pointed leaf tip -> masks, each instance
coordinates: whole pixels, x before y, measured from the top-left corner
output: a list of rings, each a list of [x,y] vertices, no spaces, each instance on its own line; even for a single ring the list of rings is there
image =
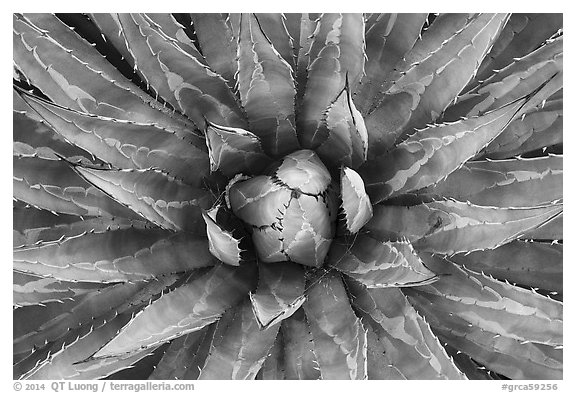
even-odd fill
[[[314,342],[314,352],[317,358],[322,379],[340,379],[361,380],[367,378],[367,333],[360,320],[351,308],[346,290],[339,274],[334,272],[329,272],[310,286],[308,294],[308,301],[304,303],[304,310],[310,324],[310,328]]]
[[[243,251],[240,246],[241,239],[234,236],[233,232],[227,230],[218,223],[218,215],[230,215],[221,207],[217,207],[201,213],[206,224],[206,230],[209,242],[209,250],[216,258],[223,262],[231,265],[238,266],[243,259],[241,255]]]
[[[271,264],[259,264],[259,281],[257,290],[253,293],[250,293],[250,298],[255,316],[260,326],[264,329],[274,325],[289,317],[296,312],[306,299],[304,292],[305,279],[304,270],[300,265],[290,262],[280,262]]]
[[[196,331],[218,320],[224,312],[240,302],[254,286],[254,264],[245,264],[239,267],[233,267],[223,264],[219,264],[206,273],[162,296],[150,304],[132,318],[129,323],[125,326],[95,354],[94,358],[117,356],[153,347],[188,333]]]
[[[352,233],[356,233],[372,218],[373,212],[370,199],[365,190],[363,181],[359,174],[350,168],[343,167],[341,171],[341,184],[342,206],[345,216],[347,229]]]
[[[336,240],[333,244],[326,263],[348,276],[353,278],[369,288],[402,287],[425,285],[438,280],[437,276],[425,266],[409,242],[385,242],[375,239],[364,233],[360,233],[348,241]]]
[[[323,159],[333,165],[343,164],[355,168],[359,166],[366,160],[368,148],[368,133],[362,116],[354,104],[348,83],[348,77],[346,74],[346,83],[345,87],[334,102],[328,107],[311,142],[314,147],[318,141],[321,143],[315,150]]]
[[[238,42],[238,69],[237,78],[239,95],[250,125],[250,129],[261,139],[264,150],[273,156],[282,156],[299,148],[295,127],[294,100],[295,96],[295,84],[290,66],[280,55],[263,32],[256,16],[252,14],[242,14],[240,21],[240,34]]]

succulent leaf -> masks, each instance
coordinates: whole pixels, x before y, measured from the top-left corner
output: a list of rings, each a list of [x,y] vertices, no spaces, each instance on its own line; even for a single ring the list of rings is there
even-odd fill
[[[339,271],[361,283],[369,288],[398,287],[406,286],[425,285],[438,279],[438,277],[424,265],[410,244],[406,242],[383,242],[375,239],[364,233],[361,233],[347,241],[335,239],[327,259],[327,264]]]
[[[479,206],[452,200],[425,203],[414,206],[375,206],[373,218],[364,228],[371,232],[373,237],[394,240],[404,237],[411,241],[417,251],[425,251],[442,254],[453,254],[495,248],[520,237],[531,230],[547,223],[562,213],[562,204],[554,204],[530,208],[504,208]]]
[[[550,346],[521,341],[482,330],[462,319],[454,315],[429,309],[430,301],[419,296],[413,295],[411,290],[410,300],[427,319],[433,327],[435,333],[446,342],[480,362],[491,370],[499,373],[509,378],[520,379],[557,379],[562,378],[562,350]]]
[[[184,233],[175,234],[167,230],[148,228],[139,222],[124,220],[120,221],[93,219],[54,229],[61,237],[55,240],[26,244],[13,249],[14,269],[21,272],[68,281],[108,282],[135,281],[147,280],[161,274],[185,271],[213,265],[215,261],[209,252],[207,239]]]
[[[321,378],[320,371],[314,349],[312,334],[305,314],[302,309],[298,309],[291,318],[282,321],[281,329],[280,331],[284,340],[284,350],[285,378],[291,380],[316,380]]]
[[[218,217],[218,213],[225,214],[227,213],[221,213],[222,207],[216,207],[210,210],[201,212],[206,225],[206,231],[208,238],[210,253],[221,261],[230,265],[238,266],[243,259],[241,255],[242,251],[243,251],[240,246],[240,239],[236,238],[233,233],[219,224]]]
[[[314,139],[323,120],[326,110],[336,101],[348,82],[351,91],[355,90],[364,72],[364,21],[361,14],[334,14],[330,13],[320,16],[309,51],[309,63],[307,69],[307,80],[299,114],[298,135],[302,148],[316,148],[319,142]]]
[[[215,337],[216,323],[213,323],[205,328],[206,333],[201,338],[197,345],[194,346],[194,352],[190,358],[186,359],[187,363],[184,372],[184,376],[182,379],[194,380],[198,379],[202,369],[204,366],[212,348],[212,343]]]
[[[204,119],[226,125],[240,127],[244,126],[242,115],[238,109],[233,95],[222,78],[185,51],[176,43],[166,38],[157,28],[155,24],[142,14],[118,14],[117,16],[122,26],[128,48],[133,55],[135,61],[134,66],[136,70],[153,90],[157,94],[193,121],[199,129],[205,128]]]
[[[386,376],[392,379],[465,379],[464,375],[457,369],[452,360],[448,357],[439,341],[433,335],[426,321],[414,310],[400,290],[395,288],[375,289],[367,289],[352,280],[347,280],[347,286],[351,292],[353,305],[371,331],[371,341],[380,344],[381,353],[372,353],[368,358],[373,360],[368,363],[368,375],[371,380]]]
[[[103,378],[117,371],[130,366],[151,352],[148,350],[144,350],[137,354],[117,357],[116,362],[111,362],[105,359],[104,362],[86,362],[87,358],[101,347],[102,343],[110,339],[130,320],[132,312],[139,309],[149,302],[153,301],[164,288],[173,282],[170,277],[166,280],[153,281],[144,285],[127,297],[120,297],[121,305],[110,311],[106,310],[103,314],[97,316],[89,315],[89,319],[74,328],[68,328],[60,338],[45,345],[14,366],[14,378],[54,379],[90,379]]]
[[[562,88],[563,60],[563,36],[548,42],[528,55],[515,61],[476,87],[465,94],[461,95],[446,113],[445,118],[449,120],[464,116],[475,116],[503,106],[536,90],[539,86],[546,85],[523,109],[518,116],[535,107],[550,96]]]
[[[562,345],[563,310],[562,303],[528,290],[494,279],[483,274],[472,271],[465,267],[460,267],[448,261],[430,258],[426,258],[429,267],[438,273],[448,275],[443,279],[429,285],[411,289],[433,303],[429,308],[431,312],[449,313],[471,324],[484,331],[510,338],[521,342],[525,341],[554,346]]]
[[[500,280],[504,280],[525,286],[543,289],[548,291],[563,292],[563,244],[516,240],[493,250],[489,250],[474,252],[467,255],[455,255],[450,258],[451,261],[477,272],[492,276]]]
[[[62,337],[67,333],[69,328],[75,326],[80,326],[86,323],[94,316],[100,316],[125,304],[126,299],[133,297],[146,286],[146,282],[127,282],[107,286],[75,300],[73,304],[64,312],[57,317],[44,322],[36,329],[21,336],[14,339],[13,344],[13,349],[14,353],[23,353],[31,350],[36,347],[41,347]]]
[[[435,184],[456,170],[463,164],[475,156],[488,144],[503,131],[529,98],[525,98],[512,104],[478,117],[474,117],[456,122],[430,126],[418,131],[402,142],[387,154],[382,155],[367,163],[359,171],[363,175],[367,190],[372,199],[376,203],[388,198]]]
[[[252,14],[242,14],[240,36],[238,43],[238,88],[243,108],[246,112],[251,131],[260,138],[265,151],[273,156],[282,156],[299,148],[295,127],[294,108],[295,87],[291,67],[281,56],[272,45],[262,30],[257,18]]]
[[[205,274],[196,279],[177,288],[173,291],[162,296],[135,315],[127,325],[111,340],[94,354],[94,358],[101,358],[121,355],[153,347],[185,334],[201,329],[205,326],[218,320],[226,310],[239,302],[254,286],[254,267],[251,263],[238,267],[232,267],[220,264]]]
[[[301,150],[284,157],[281,164],[275,172],[274,175],[280,182],[290,188],[305,194],[318,195],[324,192],[329,186],[331,179],[330,173],[323,163],[313,151],[309,150]]]
[[[129,48],[127,40],[127,35],[118,14],[102,13],[92,13],[90,18],[98,28],[106,41],[110,42],[114,47],[129,64],[133,69],[136,64],[133,53]],[[185,26],[181,25],[175,18],[173,14],[158,14],[146,14],[146,18],[166,39],[171,41],[200,62],[204,62],[204,58],[199,52],[192,41],[187,35],[185,31]]]
[[[475,73],[480,61],[486,54],[509,17],[505,14],[483,14],[470,17],[462,29],[457,30],[433,52],[427,52],[424,57],[407,54],[403,64],[396,67],[397,70],[383,96],[365,119],[371,142],[369,155],[374,156],[380,154],[390,148],[395,140],[399,137],[411,134],[415,128],[420,128],[437,119],[466,85]],[[416,44],[412,51],[422,50]],[[426,34],[422,40],[428,39]],[[440,44],[435,40],[435,45]]]
[[[512,14],[508,22],[499,37],[494,44],[489,54],[484,59],[478,70],[476,77],[477,82],[486,80],[495,72],[504,68],[516,59],[521,58],[536,50],[543,43],[552,37],[556,32],[562,28],[563,14],[545,13],[537,14]]]
[[[235,75],[238,70],[238,64],[236,59],[237,53],[237,43],[234,37],[231,25],[225,14],[213,13],[197,14],[190,14],[198,41],[204,57],[209,66],[223,77],[231,88],[234,88]]]
[[[545,224],[529,231],[523,235],[523,238],[528,239],[542,240],[555,241],[563,239],[563,213],[561,213]]]
[[[422,191],[423,192],[469,201],[477,205],[507,207],[535,206],[543,204],[548,204],[555,200],[561,199],[563,195],[563,156],[549,155],[549,156],[525,159],[520,157],[506,160],[469,161],[442,181]]]
[[[236,307],[229,309],[217,323],[210,351],[198,379],[218,380],[223,379],[242,380],[255,378],[274,343],[280,325],[275,325],[261,331],[249,301],[245,301]]]
[[[41,278],[21,273],[15,271],[13,274],[13,306],[18,307],[45,304],[51,302],[61,302],[65,299],[69,299],[89,293],[102,287],[98,284],[80,282],[76,283],[60,281],[50,278]]]
[[[365,190],[363,180],[357,172],[349,168],[343,167],[341,170],[341,188],[342,208],[346,221],[346,227],[350,233],[356,233],[372,218],[373,212],[370,199]]]
[[[310,63],[310,48],[313,42],[314,34],[318,21],[312,14],[306,13],[302,13],[297,24],[299,41],[296,74],[296,86],[297,90],[296,95],[296,102],[295,107],[299,112],[301,107],[302,99],[306,90],[306,86],[308,78],[308,67]],[[295,37],[294,33],[292,36]]]
[[[13,18],[13,379],[284,379],[563,379],[563,14],[421,13],[417,14],[345,13],[15,14]]]
[[[206,131],[206,143],[208,147],[208,153],[210,160],[210,166],[212,171],[220,170],[225,175],[229,177],[239,173],[253,174],[257,174],[270,164],[271,160],[264,154],[258,137],[249,131],[238,128],[224,127],[209,122]]]
[[[424,13],[409,13],[405,14],[389,13],[374,16],[366,25],[366,62],[365,69],[366,75],[362,80],[355,97],[356,104],[362,109],[363,114],[369,109],[367,104],[373,101],[377,96],[388,75],[393,71],[394,67],[413,46],[417,42],[428,14]]]
[[[208,326],[200,330],[196,331],[175,339],[171,341],[162,358],[156,366],[148,379],[159,380],[170,380],[183,379],[189,366],[198,352],[198,349],[212,326]]]
[[[335,216],[333,195],[328,188],[331,180],[330,173],[312,150],[300,150],[285,157],[272,176],[260,175],[247,180],[235,182],[228,189],[228,199],[231,209],[252,231],[252,239],[260,260],[266,262],[290,261],[311,266],[319,266],[323,263],[333,237]]]
[[[284,344],[281,330],[279,330],[277,334],[275,342],[271,349],[269,354],[257,375],[256,379],[263,380],[285,380],[284,361]]]
[[[356,108],[352,100],[351,93],[347,85],[337,98],[327,109],[317,132],[318,138],[314,137],[311,144],[316,145],[316,140],[321,140],[322,142],[315,150],[319,156],[332,166],[341,165],[345,165],[356,168],[362,164],[366,159],[368,147],[368,137],[364,121],[360,113]]]
[[[14,198],[39,208],[48,210],[52,212],[80,216],[101,216],[105,217],[116,216],[131,218],[138,217],[133,212],[123,206],[83,179],[65,162],[54,156],[54,152],[38,149],[33,148],[27,145],[15,143],[13,161],[13,192]]]
[[[83,156],[88,159],[92,158],[89,153],[75,146],[55,132],[46,123],[22,98],[18,92],[14,90],[13,98],[14,102],[13,121],[13,138],[14,142],[18,142],[42,151],[42,156],[57,158],[55,154],[49,154],[52,152],[57,153],[61,156],[66,157]]]
[[[313,338],[313,344],[321,375],[323,379],[348,379],[357,380],[367,379],[366,358],[367,342],[366,331],[361,322],[354,313],[348,301],[345,288],[339,274],[329,272],[308,284],[308,301],[304,303],[304,308]]]
[[[305,279],[303,267],[289,262],[279,262],[272,264],[261,264],[259,267],[259,275],[258,286],[255,292],[250,294],[250,298],[253,310],[257,321],[261,328],[266,329],[276,324],[289,317],[300,308],[306,299],[304,293]]]
[[[542,107],[528,113],[524,116],[515,120],[497,137],[483,150],[482,155],[495,159],[512,157],[564,142],[563,141],[563,98],[553,100],[549,100],[542,103]]]
[[[174,131],[183,131],[189,122],[185,118],[168,111],[127,79],[93,47],[52,14],[15,14],[13,26],[14,30],[14,61],[30,80],[38,88],[55,103],[65,107],[96,115],[138,122],[151,122]]]
[[[285,14],[275,13],[257,13],[255,15],[261,27],[263,32],[270,41],[271,44],[282,57],[290,66],[293,74],[296,69],[296,59],[292,39],[288,31],[286,23],[287,18]]]
[[[86,180],[149,221],[165,229],[199,232],[198,225],[201,219],[201,209],[210,208],[212,201],[212,196],[206,191],[190,186],[160,170],[153,169],[145,170],[100,170],[79,166],[74,169]]]
[[[208,172],[208,162],[205,152],[204,142],[197,135],[190,132],[176,134],[156,124],[134,122],[100,116],[91,115],[62,107],[23,93],[23,98],[57,133],[70,142],[102,160],[118,168],[146,169],[152,167],[159,167],[174,176],[181,178],[190,184],[197,185]],[[196,171],[190,171],[189,167],[195,167]]]

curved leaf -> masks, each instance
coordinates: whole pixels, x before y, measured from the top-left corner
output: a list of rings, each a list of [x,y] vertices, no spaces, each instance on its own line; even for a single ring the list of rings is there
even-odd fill
[[[13,248],[31,241],[26,240],[30,237],[29,232],[36,233],[38,228],[43,228],[66,224],[70,224],[81,220],[80,216],[75,216],[63,214],[58,215],[46,210],[41,210],[19,201],[15,201],[13,205],[13,213],[12,217],[13,227]]]
[[[190,126],[189,121],[162,106],[126,78],[93,47],[52,14],[15,14],[13,26],[14,61],[30,80],[38,88],[55,103],[65,107],[96,115],[144,123],[150,122],[177,132],[185,132],[185,128]]]
[[[94,358],[102,358],[121,355],[153,347],[185,334],[198,330],[218,320],[225,311],[239,302],[252,288],[254,284],[254,267],[251,263],[240,267],[231,267],[221,264],[216,266],[210,271],[197,279],[183,285],[171,292],[162,296],[134,316],[126,326],[111,340],[94,354]]]
[[[414,45],[417,41],[420,35],[428,14],[424,13],[388,13],[375,15],[366,26],[365,38],[366,42],[366,61],[365,70],[366,74],[362,80],[355,98],[355,103],[362,109],[362,113],[365,114],[374,101],[386,79],[393,70],[395,66]]]
[[[148,355],[151,351],[145,350],[135,355],[122,356],[118,357],[116,362],[110,362],[108,358],[101,362],[97,360],[88,362],[84,360],[101,347],[102,343],[110,339],[130,320],[132,313],[155,299],[162,290],[173,283],[173,278],[169,277],[145,284],[119,298],[115,307],[110,311],[104,304],[100,303],[102,314],[95,316],[89,311],[87,319],[78,325],[65,330],[65,334],[39,348],[26,358],[14,366],[15,378],[48,379],[90,379],[103,378],[123,368],[128,367],[143,357]],[[121,284],[128,288],[131,284]]]
[[[22,98],[14,89],[14,98],[15,106],[20,106],[13,111],[13,141],[24,144],[43,152],[42,156],[53,158],[58,158],[55,154],[49,155],[53,152],[65,157],[83,156],[89,159],[91,158],[90,154],[83,150],[75,146],[55,132],[46,123]]]
[[[74,110],[64,108],[26,94],[22,94],[23,99],[60,135],[70,142],[118,168],[133,169],[161,168],[172,175],[183,179],[190,184],[199,184],[204,176],[208,174],[208,164],[203,141],[197,136],[189,132],[185,134],[176,134],[160,126],[150,123],[139,123],[104,117],[85,114]],[[198,169],[194,171],[189,171],[190,166]]]
[[[513,379],[561,379],[563,367],[562,363],[562,350],[544,345],[521,341],[482,330],[462,319],[456,316],[436,310],[432,310],[430,301],[418,295],[411,291],[409,299],[414,305],[427,319],[433,327],[435,333],[443,340],[492,370]]]
[[[140,291],[140,299],[146,293],[150,293],[156,291],[160,292],[163,288],[157,289],[158,285],[171,286],[176,280],[175,276],[158,277],[155,286],[144,282],[133,283],[129,282],[110,285],[90,293],[83,297],[76,300],[74,304],[54,318],[47,320],[34,330],[14,339],[13,344],[13,352],[20,353],[42,347],[63,337],[73,328],[87,323],[94,317],[98,317],[112,310],[124,310],[128,304],[127,300],[137,300],[136,296]]]
[[[378,101],[365,120],[371,141],[369,156],[381,154],[391,147],[397,138],[411,134],[415,128],[421,127],[436,120],[466,85],[475,73],[480,61],[486,54],[509,17],[505,14],[480,14],[468,18],[464,27],[453,31],[448,39],[436,42],[436,34],[425,34],[422,41],[432,41],[437,50],[423,54],[423,56],[415,56],[409,52],[405,57],[403,64],[396,66],[397,70],[390,83],[383,98]],[[412,51],[421,51],[416,44]]]
[[[563,345],[563,308],[561,303],[526,289],[520,288],[472,271],[464,267],[460,267],[448,261],[430,258],[426,258],[427,265],[439,274],[443,274],[443,278],[432,284],[412,289],[431,302],[430,312],[449,313],[487,332],[511,338],[521,342],[525,341],[549,345]]]
[[[219,224],[217,217],[221,207],[217,207],[208,211],[204,211],[201,213],[206,224],[206,232],[208,237],[209,247],[209,252],[221,261],[230,265],[238,266],[243,259],[241,255],[242,251],[243,251],[240,246],[240,239],[236,237],[233,233],[220,225]]]
[[[188,31],[191,21],[185,18],[178,18],[175,14],[161,13],[148,13],[144,15],[153,27],[163,35],[164,38],[171,41],[203,64],[206,62],[203,55],[198,50],[195,43],[188,35]],[[196,29],[194,32],[198,35]]]
[[[477,81],[484,81],[493,73],[504,68],[516,59],[523,57],[534,51],[543,43],[553,36],[558,30],[562,28],[563,14],[546,13],[528,14],[518,14],[514,13],[511,17],[493,46],[489,54],[484,59],[479,68],[476,78]]]
[[[208,192],[188,185],[177,179],[159,170],[152,169],[146,170],[99,170],[76,165],[75,170],[90,183],[94,185],[119,202],[125,205],[146,219],[165,229],[182,230],[193,232],[202,232],[197,225],[201,219],[201,209],[206,209],[211,206],[212,198]]]
[[[555,241],[563,239],[563,213],[561,213],[545,224],[529,231],[523,235],[523,238],[527,239],[544,240]]]
[[[134,65],[135,69],[152,89],[161,97],[193,121],[200,130],[205,127],[204,118],[220,124],[239,127],[244,126],[244,121],[234,98],[224,80],[181,48],[178,44],[164,36],[154,23],[145,14],[128,14],[122,13],[116,15],[125,37],[127,46],[134,59]]]
[[[388,198],[435,184],[456,170],[464,163],[476,155],[489,143],[504,130],[528,99],[526,98],[484,115],[454,122],[431,126],[417,132],[398,145],[391,151],[368,162],[360,169],[364,179],[367,190],[372,199],[376,203]]]
[[[121,221],[93,219],[87,222],[83,221],[66,227],[54,228],[62,236],[55,240],[38,242],[17,247],[13,252],[15,270],[22,272],[69,281],[109,282],[146,280],[161,274],[191,270],[212,265],[214,260],[209,252],[207,239],[184,233],[174,234],[166,230],[148,228],[138,222],[125,220]]]
[[[347,241],[338,240],[334,241],[327,259],[326,263],[348,276],[353,278],[369,288],[397,287],[406,286],[424,285],[436,280],[437,276],[424,265],[410,244],[406,242],[383,242],[375,239],[365,234],[361,233]]]
[[[308,76],[308,68],[310,64],[310,48],[313,43],[314,33],[319,19],[315,18],[314,14],[302,13],[298,19],[297,27],[299,40],[296,72],[296,76],[295,80],[296,84],[296,107],[298,114],[300,111],[302,99],[306,91],[306,87]],[[296,16],[300,14],[292,14]]]
[[[100,288],[101,286],[97,284],[78,282],[80,283],[65,282],[49,278],[41,278],[21,273],[15,271],[13,274],[13,305],[16,307],[28,306],[48,303],[53,302],[61,302],[65,299],[69,299],[89,293],[93,290]]]
[[[193,359],[196,355],[199,347],[208,333],[209,326],[200,330],[196,331],[175,339],[171,342],[159,362],[154,369],[148,379],[159,380],[167,380],[184,379],[186,371]]]
[[[313,339],[310,330],[304,311],[299,308],[291,317],[283,321],[281,327],[280,331],[284,340],[284,352],[285,378],[291,380],[316,380],[321,378],[319,366],[314,351]]]
[[[341,187],[342,208],[346,221],[346,226],[349,232],[354,233],[358,232],[372,217],[373,213],[371,202],[365,191],[362,178],[354,170],[344,167],[341,170]]]
[[[237,43],[233,34],[232,27],[229,19],[226,14],[214,13],[194,13],[190,14],[199,45],[206,60],[209,66],[226,80],[230,88],[234,88],[235,75],[238,69],[237,57]]]
[[[256,379],[263,380],[285,380],[284,361],[284,344],[281,330],[279,330],[274,343],[267,358],[266,359],[257,375]]]
[[[445,119],[455,119],[461,116],[475,116],[500,107],[516,100],[534,91],[545,83],[546,87],[533,97],[518,116],[535,107],[562,87],[563,61],[563,36],[548,42],[528,55],[515,61],[470,91],[460,96],[446,113]]]
[[[107,217],[116,216],[130,218],[138,217],[133,212],[121,205],[98,189],[92,186],[74,172],[70,165],[54,156],[54,152],[48,152],[40,148],[36,149],[24,144],[16,142],[14,146],[15,154],[13,158],[13,197],[30,205],[56,213],[62,213],[79,216],[98,216]]]
[[[241,20],[240,36],[238,43],[238,88],[243,107],[247,115],[251,131],[260,138],[265,151],[273,156],[282,156],[299,148],[295,127],[294,108],[295,87],[290,66],[278,53],[262,30],[257,18],[252,14],[243,14]]]
[[[396,288],[376,289],[367,289],[349,279],[347,286],[351,292],[353,305],[362,316],[364,321],[371,331],[371,340],[375,345],[374,351],[381,347],[380,353],[374,353],[368,358],[378,363],[368,364],[369,378],[376,379],[387,377],[394,379],[466,379],[446,354],[443,347],[431,331],[427,323],[410,305],[404,295]]]
[[[366,331],[359,320],[351,309],[345,289],[339,274],[329,272],[312,282],[307,290],[308,294],[308,301],[303,305],[309,324],[313,339],[314,350],[318,363],[322,379],[367,379],[366,358],[367,342]]]
[[[277,13],[257,13],[256,16],[264,34],[266,35],[275,49],[290,66],[293,75],[296,69],[296,55],[294,48],[293,40],[288,31],[286,24],[287,17],[285,14]]]
[[[477,272],[481,272],[501,280],[505,280],[522,285],[538,288],[550,291],[563,292],[563,244],[530,241],[516,240],[493,250],[474,252],[467,255],[453,255],[450,260]]]
[[[563,156],[550,155],[545,157],[530,158],[526,159],[522,158],[494,161],[490,160],[469,162],[442,181],[422,191],[424,192],[469,201],[478,205],[507,207],[534,206],[549,203],[563,198]]]
[[[557,144],[563,142],[563,98],[547,101],[542,103],[542,108],[528,113],[520,118],[515,120],[496,138],[483,150],[482,154],[487,157],[496,159],[512,157],[518,155]]]
[[[452,254],[487,249],[492,249],[522,236],[531,230],[545,224],[562,213],[562,204],[555,204],[530,208],[508,208],[486,207],[450,200],[425,203],[414,206],[376,206],[374,210],[374,217],[365,227],[374,237],[393,240],[405,237],[413,244],[416,250],[444,254]]]
[[[246,300],[236,307],[229,309],[217,323],[210,351],[198,379],[214,380],[219,379],[235,380],[254,379],[260,369],[273,345],[280,325],[273,326],[265,330],[261,330],[248,300]]]
[[[315,139],[318,128],[323,120],[326,110],[336,101],[348,82],[350,91],[355,91],[364,71],[364,21],[361,14],[336,14],[328,13],[320,16],[309,51],[309,63],[307,67],[307,79],[304,93],[299,111],[298,129],[300,144],[306,148],[316,148],[319,143]]]
[[[252,174],[260,174],[272,161],[264,154],[258,137],[249,131],[238,128],[224,127],[209,122],[206,131],[206,143],[208,147],[208,153],[210,160],[210,166],[212,171],[220,170],[225,175],[229,177],[239,173]]]
[[[345,89],[341,92],[335,101],[326,109],[316,134],[312,139],[312,144],[315,145],[317,140],[322,140],[321,144],[315,148],[316,153],[322,157],[325,162],[332,166],[345,165],[355,168],[359,166],[365,161],[368,148],[368,137],[363,118],[352,101],[351,93],[347,84]]]
[[[306,300],[304,293],[305,277],[303,268],[297,264],[290,262],[280,262],[272,264],[260,264],[258,286],[255,292],[250,294],[250,298],[253,310],[257,321],[261,328],[266,329],[274,325],[291,316]]]

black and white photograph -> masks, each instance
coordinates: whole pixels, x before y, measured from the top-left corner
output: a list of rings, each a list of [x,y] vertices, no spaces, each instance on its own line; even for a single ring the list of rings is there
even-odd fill
[[[489,391],[537,390],[555,392],[563,379],[563,13],[434,13],[434,1],[411,12],[389,13],[336,12],[302,13],[13,13],[13,184],[12,361],[14,390],[57,392],[90,391],[90,381],[105,380],[107,390],[203,390],[200,380],[492,380]],[[385,3],[364,8],[386,11]],[[122,385],[121,381],[139,381],[139,385]],[[388,389],[384,383],[369,389]]]

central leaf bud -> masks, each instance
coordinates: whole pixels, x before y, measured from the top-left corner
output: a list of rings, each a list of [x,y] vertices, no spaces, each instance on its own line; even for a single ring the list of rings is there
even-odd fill
[[[268,175],[262,175],[233,183],[228,190],[228,202],[234,214],[244,222],[252,234],[253,243],[260,260],[264,262],[273,262],[290,261],[311,266],[320,266],[324,261],[334,235],[337,210],[337,202],[331,186],[332,179],[328,170],[315,153],[310,150],[300,150],[284,157]]]

